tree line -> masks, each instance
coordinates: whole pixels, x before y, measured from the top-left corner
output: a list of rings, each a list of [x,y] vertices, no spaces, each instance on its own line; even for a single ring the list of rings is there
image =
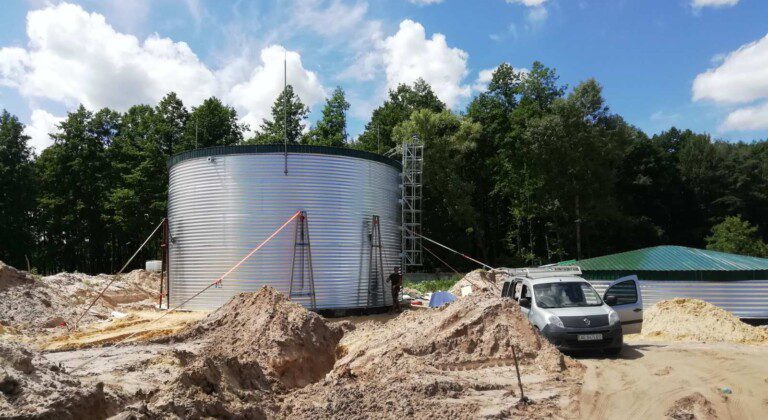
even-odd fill
[[[276,98],[269,117],[253,130],[239,122],[236,110],[213,97],[190,109],[172,92],[155,105],[135,105],[122,114],[110,109],[90,110],[81,106],[69,114],[50,135],[54,143],[36,156],[29,146],[22,122],[4,110],[0,118],[0,259],[10,264],[47,273],[63,270],[94,273],[116,271],[165,215],[167,204],[167,159],[174,154],[201,147],[244,144],[289,143],[349,147],[383,154],[408,140],[425,143],[424,234],[495,265],[519,266],[590,257],[661,244],[676,244],[768,257],[768,142],[732,143],[713,139],[707,134],[673,128],[650,137],[608,109],[597,81],[590,79],[572,88],[560,83],[556,71],[536,61],[525,74],[504,63],[497,68],[489,85],[460,112],[450,111],[423,80],[398,86],[373,113],[361,136],[350,140],[346,130],[346,114],[350,106],[341,87],[332,91],[316,124],[307,124],[309,111],[289,84]],[[136,262],[159,256],[159,241],[154,241]],[[454,267],[470,268],[456,256],[441,254]],[[428,257],[426,270],[441,265]]]

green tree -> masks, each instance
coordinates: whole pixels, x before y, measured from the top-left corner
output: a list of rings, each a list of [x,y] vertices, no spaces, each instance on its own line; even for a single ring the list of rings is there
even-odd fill
[[[160,150],[164,156],[170,156],[175,153],[183,151],[184,144],[183,139],[185,128],[189,119],[189,113],[181,100],[174,92],[170,92],[159,102],[155,108],[156,119],[155,128],[160,146]]]
[[[113,174],[106,150],[112,143],[120,125],[120,114],[106,108],[94,113],[81,106],[69,115],[59,126],[60,131],[52,136],[55,143],[41,153],[35,164],[39,186],[38,205],[38,218],[41,256],[44,261],[44,271],[63,270],[77,270],[87,272],[111,271],[116,264],[108,246],[110,232],[104,216],[109,187],[114,183]]]
[[[341,87],[337,87],[334,91],[331,97],[327,99],[326,104],[322,111],[322,116],[321,120],[317,122],[316,127],[311,130],[308,137],[308,144],[342,147],[346,146],[346,140],[347,136],[346,129],[346,112],[350,109],[350,104],[346,101],[344,91]]]
[[[309,108],[303,104],[291,85],[287,85],[275,101],[271,109],[272,120],[264,119],[259,130],[247,143],[252,144],[281,144],[286,141],[290,144],[304,143],[304,130],[306,126],[305,122],[309,112]]]
[[[34,184],[32,160],[32,151],[28,145],[29,137],[24,134],[24,125],[14,116],[3,110],[0,116],[0,219],[2,223],[0,230],[0,260],[18,267],[27,267],[25,258],[31,257],[30,253],[33,244],[32,227],[32,215],[34,208]]]
[[[710,236],[706,237],[707,249],[716,251],[760,257],[768,257],[768,245],[757,236],[757,228],[751,225],[748,221],[744,220],[739,216],[729,216],[712,228]]]
[[[389,97],[382,106],[373,111],[370,122],[367,123],[364,131],[360,136],[354,147],[379,153],[384,153],[396,145],[392,135],[394,127],[407,120],[415,110],[426,109],[435,112],[440,112],[446,109],[445,104],[437,98],[429,85],[423,79],[419,79],[411,86],[402,83],[394,90],[389,90]]]
[[[113,174],[114,181],[107,193],[104,218],[110,225],[113,253],[125,258],[143,242],[149,230],[165,217],[167,190],[167,175],[166,162],[168,157],[164,152],[164,137],[167,120],[148,105],[138,105],[130,108],[122,117],[120,130],[107,151]],[[151,257],[157,255],[157,240],[151,243],[144,255]]]
[[[200,106],[194,108],[187,119],[180,149],[173,152],[179,152],[203,147],[237,145],[243,141],[243,132],[248,128],[242,124],[238,123],[237,112],[231,107],[224,104],[216,97],[207,98]],[[179,123],[184,113],[179,109],[177,113],[170,120]],[[173,129],[177,127],[172,125]]]

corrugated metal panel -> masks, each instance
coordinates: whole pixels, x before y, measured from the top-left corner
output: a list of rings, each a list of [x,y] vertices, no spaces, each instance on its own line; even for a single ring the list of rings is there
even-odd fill
[[[768,259],[745,256],[679,246],[658,246],[577,261],[567,261],[559,264],[575,264],[581,267],[583,271],[592,270],[607,271],[616,270],[639,271],[768,271]]]
[[[668,281],[641,280],[640,284],[643,300],[643,306],[647,309],[659,301],[677,297],[701,299],[727,310],[741,318],[768,318],[768,280],[730,281]],[[591,279],[589,281],[602,296],[611,280],[597,280]]]
[[[394,165],[358,157],[326,154],[289,154],[289,175],[283,175],[283,154],[258,152],[207,157],[188,158],[170,167],[169,196],[169,223],[172,240],[170,251],[171,262],[170,297],[172,305],[179,304],[209,284],[225,272],[297,211],[307,211],[312,250],[316,295],[318,308],[351,308],[368,306],[367,289],[370,245],[369,238],[371,215],[380,215],[386,272],[390,272],[399,263],[400,241],[399,171]],[[212,288],[185,306],[191,309],[210,309],[219,307],[239,292],[256,290],[262,285],[272,285],[282,292],[288,293],[293,249],[294,225],[285,230],[225,280],[222,288]],[[392,300],[388,289],[379,293],[373,306],[390,305]]]
[[[290,145],[276,144],[257,145],[216,146],[191,150],[177,154],[168,159],[167,165],[170,167],[185,160],[202,157],[217,156],[232,154],[269,153],[283,153],[287,150],[288,154],[295,153],[307,153],[354,157],[385,163],[394,167],[399,171],[403,169],[401,163],[388,157],[378,154],[362,150],[327,146],[288,144]]]

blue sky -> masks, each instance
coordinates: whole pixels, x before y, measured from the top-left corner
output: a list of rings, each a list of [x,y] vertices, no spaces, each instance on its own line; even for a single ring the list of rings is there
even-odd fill
[[[95,1],[74,2],[6,1],[0,16],[0,105],[23,119],[38,151],[50,144],[45,133],[80,102],[92,108],[107,106],[122,110],[134,103],[153,103],[169,90],[177,91],[189,107],[214,94],[235,107],[245,122],[256,128],[281,88],[283,59],[288,61],[289,80],[312,109],[311,122],[317,118],[325,96],[338,84],[345,89],[351,103],[349,132],[359,134],[373,109],[383,101],[387,88],[422,77],[432,84],[439,97],[459,112],[482,89],[490,71],[503,61],[524,70],[536,59],[555,69],[569,87],[592,76],[602,85],[609,107],[651,135],[673,126],[711,133],[714,137],[732,141],[768,138],[768,2],[753,0],[493,0],[471,1],[447,0],[322,0],[236,1],[171,0]]]

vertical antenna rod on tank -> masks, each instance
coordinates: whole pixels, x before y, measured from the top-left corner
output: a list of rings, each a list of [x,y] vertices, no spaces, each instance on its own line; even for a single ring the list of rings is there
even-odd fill
[[[283,93],[284,99],[286,103],[284,103],[284,173],[287,177],[288,173],[288,115],[287,111],[288,105],[288,100],[286,92],[287,90],[287,52],[284,52],[284,88]]]

